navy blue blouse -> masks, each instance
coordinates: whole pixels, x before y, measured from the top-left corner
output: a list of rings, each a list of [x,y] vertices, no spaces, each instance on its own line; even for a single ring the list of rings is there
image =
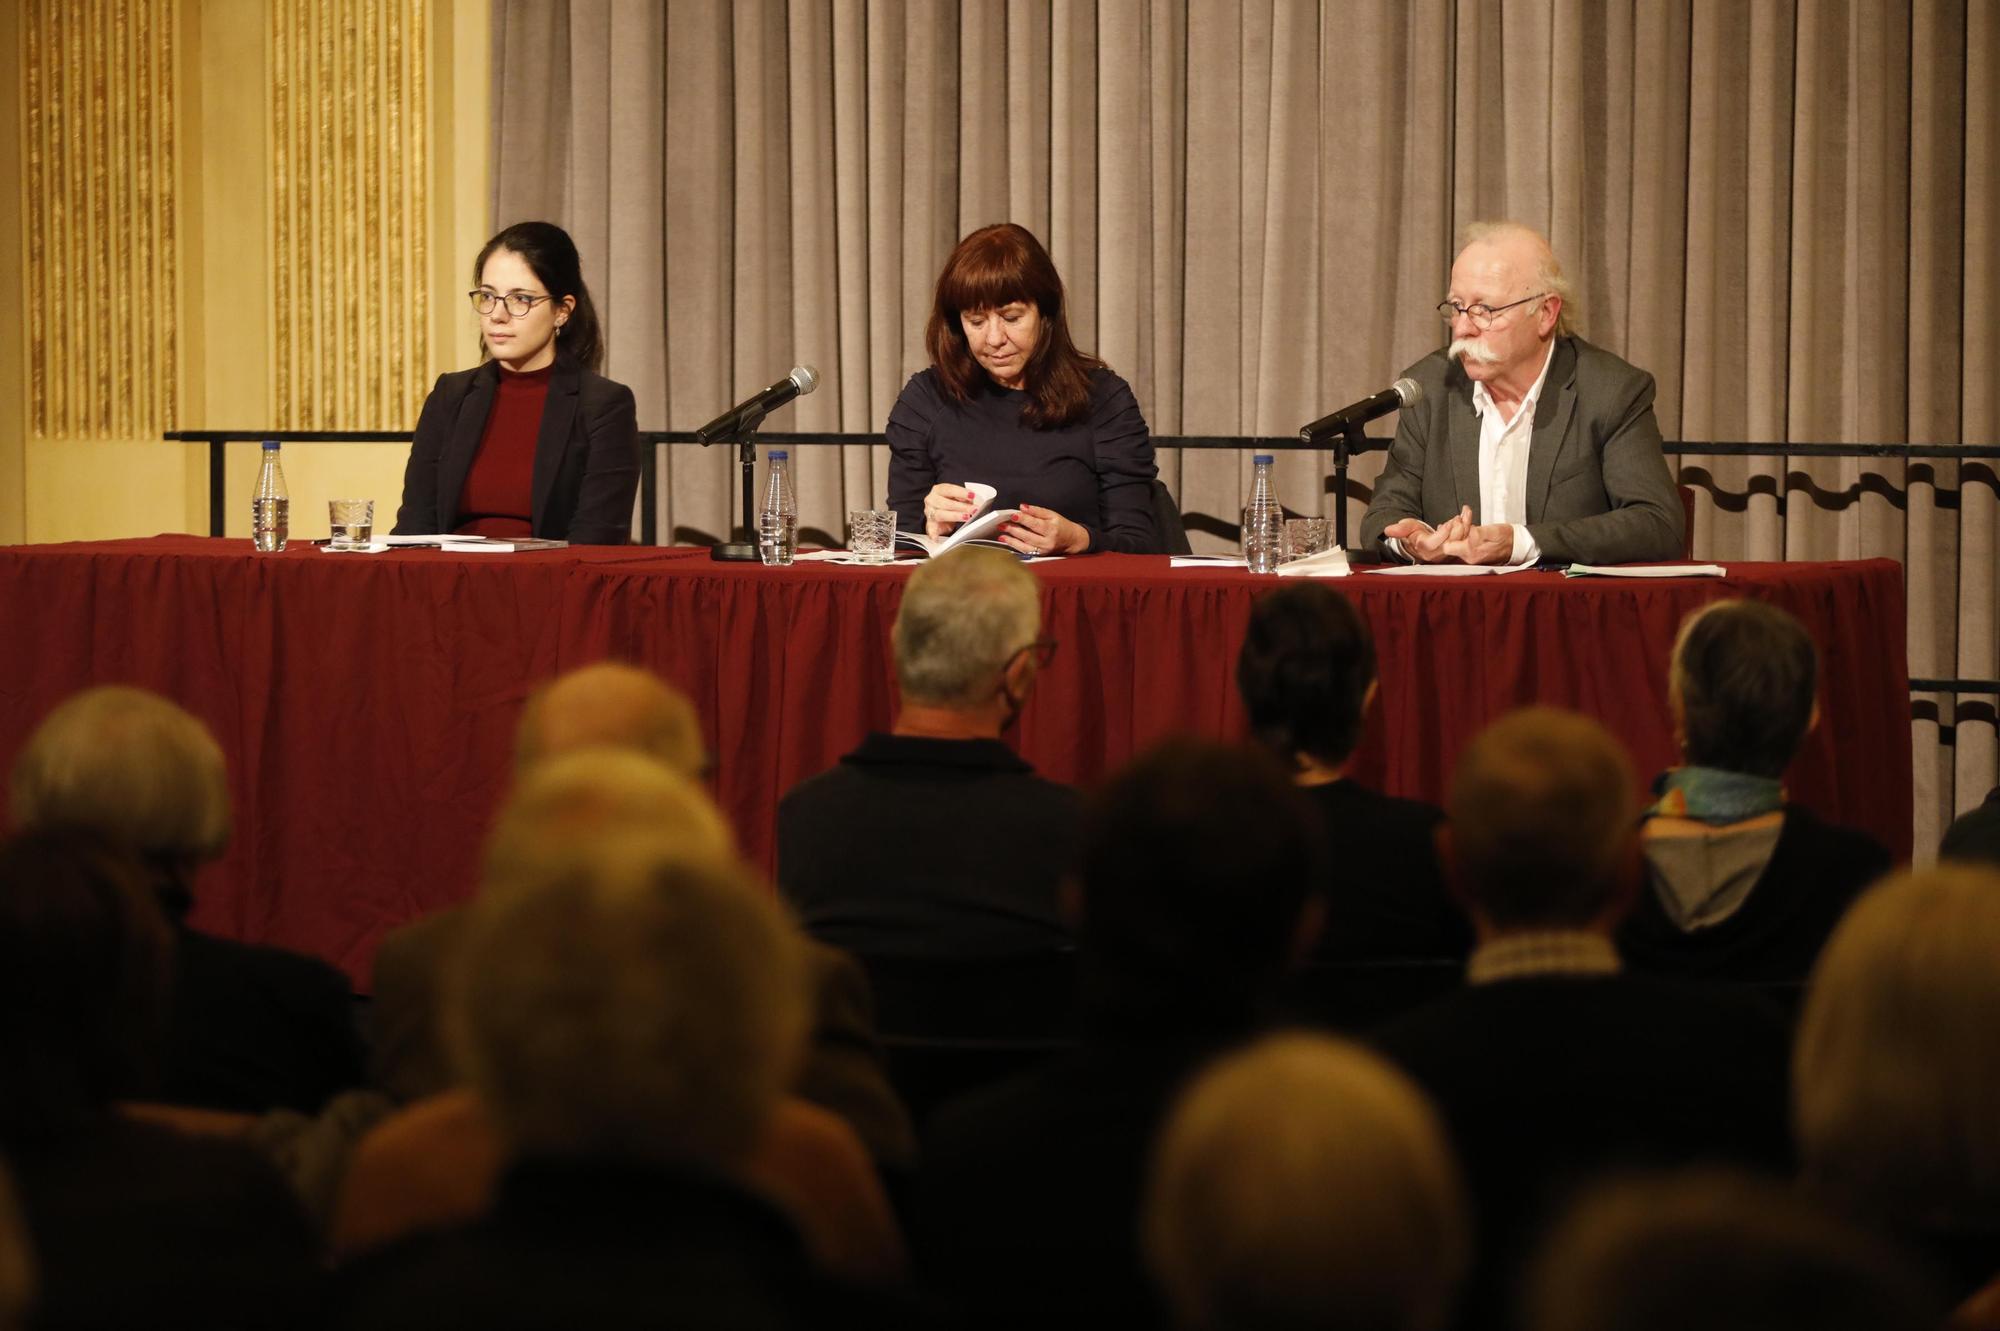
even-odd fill
[[[1126,381],[1105,368],[1092,371],[1089,410],[1070,426],[1035,430],[1020,420],[1029,395],[1000,387],[981,374],[965,403],[950,399],[933,367],[912,376],[889,415],[886,433],[892,451],[887,495],[902,531],[924,532],[923,499],[935,483],[983,482],[997,489],[996,509],[1028,503],[1050,509],[1089,530],[1091,551],[1154,553],[1151,484],[1157,473],[1147,424]]]

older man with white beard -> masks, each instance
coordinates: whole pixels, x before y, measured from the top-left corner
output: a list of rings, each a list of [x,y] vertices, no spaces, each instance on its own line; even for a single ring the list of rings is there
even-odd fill
[[[1363,545],[1378,546],[1391,558],[1415,562],[1515,565],[1539,561],[1609,563],[1677,558],[1683,550],[1685,516],[1663,454],[1651,375],[1571,334],[1567,325],[1568,285],[1545,237],[1518,223],[1476,223],[1454,263],[1448,297],[1437,308],[1451,329],[1451,343],[1406,371],[1423,388],[1422,402],[1400,414],[1397,434],[1362,526]]]

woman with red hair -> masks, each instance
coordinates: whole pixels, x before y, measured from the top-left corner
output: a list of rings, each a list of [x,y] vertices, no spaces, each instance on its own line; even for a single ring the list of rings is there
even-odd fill
[[[1045,249],[1027,229],[1007,222],[973,231],[954,249],[939,279],[925,338],[932,365],[911,378],[891,412],[886,432],[892,452],[888,495],[900,528],[942,537],[974,513],[968,482],[982,482],[996,489],[995,507],[1020,509],[998,538],[1024,555],[1077,554],[1101,550],[1141,553],[1154,550],[1151,485],[1157,473],[1148,428],[1129,386],[1100,361],[1077,350],[1068,331],[1063,283]]]

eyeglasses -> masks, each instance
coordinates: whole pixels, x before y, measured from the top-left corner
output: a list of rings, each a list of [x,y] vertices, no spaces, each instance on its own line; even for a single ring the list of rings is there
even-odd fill
[[[512,291],[502,294],[487,288],[478,288],[466,293],[476,311],[482,315],[490,313],[498,303],[504,302],[509,312],[516,317],[523,317],[529,314],[536,304],[554,299],[551,295]]]
[[[1033,653],[1037,669],[1046,669],[1056,653],[1057,643],[1054,639],[1039,639],[1016,650],[1009,658],[1009,663],[1023,653]]]
[[[1546,297],[1549,293],[1544,291],[1501,306],[1495,307],[1482,303],[1463,305],[1449,299],[1440,302],[1435,308],[1446,324],[1452,324],[1459,315],[1468,316],[1478,328],[1490,328],[1497,316],[1509,309]]]

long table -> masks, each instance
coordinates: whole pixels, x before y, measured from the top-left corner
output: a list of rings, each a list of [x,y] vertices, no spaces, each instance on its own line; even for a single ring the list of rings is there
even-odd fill
[[[311,950],[360,975],[386,929],[472,892],[481,840],[509,781],[512,732],[526,694],[561,671],[609,656],[649,666],[691,694],[717,764],[716,792],[752,859],[769,868],[777,799],[893,718],[895,698],[889,636],[909,564],[873,569],[814,563],[777,568],[712,563],[700,549],[595,548],[539,553],[334,555],[306,546],[259,556],[247,541],[165,536],[143,540],[0,549],[0,758],[11,758],[50,706],[90,683],[133,682],[178,700],[212,727],[229,758],[236,831],[227,853],[198,883],[197,923],[230,936]],[[1510,707],[1539,700],[1596,715],[1628,746],[1643,778],[1675,760],[1664,668],[1677,624],[1691,607],[1728,595],[1769,600],[1800,616],[1824,652],[1820,722],[1787,779],[1792,797],[1828,818],[1863,827],[1907,857],[1913,808],[1902,571],[1894,561],[1732,565],[1726,578],[1568,580],[1547,572],[1456,578],[1358,574],[1328,584],[1355,599],[1377,636],[1382,687],[1353,774],[1392,792],[1440,801],[1462,743]],[[1033,566],[1044,588],[1046,631],[1060,645],[1018,724],[1019,750],[1049,777],[1087,784],[1168,733],[1242,734],[1233,667],[1252,601],[1274,580],[1228,569],[1172,569],[1164,558],[1105,555]],[[937,834],[976,847],[978,828],[951,828]]]

